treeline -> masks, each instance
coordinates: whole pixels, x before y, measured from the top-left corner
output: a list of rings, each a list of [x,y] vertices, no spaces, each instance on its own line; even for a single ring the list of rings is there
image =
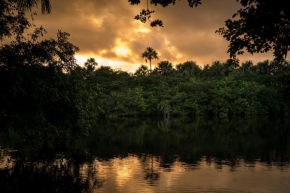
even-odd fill
[[[0,103],[0,123],[28,129],[34,128],[41,128],[41,134],[47,136],[44,131],[50,131],[54,129],[58,132],[69,130],[77,131],[81,130],[86,132],[101,116],[113,117],[128,116],[195,116],[204,115],[208,116],[225,117],[235,115],[249,116],[256,115],[288,115],[290,111],[290,64],[286,61],[265,61],[254,65],[251,61],[240,64],[230,59],[224,63],[215,62],[211,65],[207,65],[202,68],[194,62],[190,61],[174,66],[168,61],[161,61],[154,70],[150,71],[147,66],[141,65],[134,74],[102,66],[98,67],[94,59],[89,59],[83,67],[77,65],[74,56],[79,49],[68,41],[69,34],[59,31],[56,39],[38,40],[45,29],[39,28],[27,38],[22,37],[0,47],[0,84],[1,88]],[[37,129],[32,130],[37,133]]]
[[[99,105],[101,110],[100,114],[107,116],[137,116],[152,115],[175,116],[193,116],[206,115],[224,117],[234,115],[250,116],[253,115],[285,115],[289,113],[289,104],[290,94],[289,90],[290,76],[290,66],[288,61],[267,61],[261,62],[255,65],[250,61],[239,64],[232,60],[229,60],[224,63],[219,62],[215,62],[211,65],[207,65],[202,68],[194,62],[190,61],[180,64],[173,67],[172,63],[165,61],[160,62],[152,72],[144,65],[140,66],[134,74],[129,74],[122,71],[115,71],[108,67],[102,67],[96,70],[90,78],[90,83],[99,85],[102,91],[99,95]]]
[[[230,60],[224,63],[214,62],[211,66],[207,65],[202,69],[194,62],[190,61],[177,65],[175,69],[169,61],[160,62],[151,73],[147,66],[143,65],[133,74],[103,66],[96,68],[97,64],[93,59],[89,59],[84,67],[76,66],[66,71],[56,63],[47,66],[43,64],[2,65],[0,69],[1,87],[1,118],[7,120],[21,124],[23,120],[37,120],[40,126],[49,125],[80,127],[90,124],[100,116],[108,116],[112,117],[123,116],[197,116],[201,115],[223,117],[234,115],[250,116],[255,115],[288,115],[290,107],[290,94],[289,90],[290,76],[290,67],[288,62],[265,61],[254,65],[250,62],[246,62],[239,66]]]

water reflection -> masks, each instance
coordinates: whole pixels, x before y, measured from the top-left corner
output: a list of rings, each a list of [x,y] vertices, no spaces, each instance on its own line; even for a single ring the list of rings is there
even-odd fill
[[[97,191],[104,192],[289,192],[290,172],[281,172],[281,170],[275,166],[269,166],[266,164],[256,163],[256,167],[246,167],[247,164],[242,161],[240,163],[242,167],[239,167],[233,172],[230,166],[227,165],[217,170],[215,162],[209,163],[205,158],[201,160],[198,166],[185,164],[177,161],[172,164],[170,171],[161,167],[159,163],[155,159],[154,163],[155,169],[158,174],[158,178],[145,168],[152,161],[149,156],[145,163],[143,158],[133,156],[129,156],[122,159],[120,165],[113,165],[117,159],[119,163],[121,158],[114,158],[101,164],[104,164],[112,170],[112,171],[106,174],[106,181],[102,187]],[[96,173],[96,179],[100,176],[104,177],[102,172]],[[124,171],[123,169],[127,163],[131,163],[129,167]],[[119,172],[124,172],[125,176],[116,174]],[[145,178],[149,175],[155,178]]]
[[[0,170],[10,169],[14,167],[15,159],[12,158],[10,154],[14,152],[16,152],[16,150],[10,149],[6,148],[8,149],[1,149],[1,145],[0,148]]]
[[[0,133],[0,139],[6,139],[0,141],[0,192],[16,192],[26,190],[41,192],[287,192],[290,188],[290,161],[289,125],[287,121],[277,119],[273,120],[260,118],[251,120],[239,119],[226,120],[184,119],[165,120],[139,119],[102,120],[88,136],[61,136],[45,140],[31,137],[28,132],[11,131]]]

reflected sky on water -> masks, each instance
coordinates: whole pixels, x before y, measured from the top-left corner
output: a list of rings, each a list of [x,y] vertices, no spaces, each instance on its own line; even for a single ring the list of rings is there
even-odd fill
[[[25,189],[34,192],[182,192],[286,192],[290,191],[290,168],[289,162],[290,158],[289,123],[283,120],[265,118],[248,120],[242,119],[221,120],[187,119],[160,120],[144,119],[132,119],[104,120],[87,136],[71,136],[60,139],[51,137],[49,141],[30,137],[26,132],[13,131],[1,132],[0,137],[0,192],[17,192]]]

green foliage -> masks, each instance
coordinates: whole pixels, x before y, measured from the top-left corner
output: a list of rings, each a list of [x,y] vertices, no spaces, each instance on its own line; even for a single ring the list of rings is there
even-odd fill
[[[160,61],[162,62],[158,63],[157,68],[155,69],[157,73],[161,74],[162,75],[167,75],[165,76],[173,74],[174,71],[172,63],[171,63],[168,61]]]
[[[12,126],[23,127],[23,122],[27,122],[27,127],[32,124],[39,128],[51,130],[61,127],[65,130],[81,130],[86,134],[99,116],[117,117],[122,116],[184,116],[210,115],[220,117],[227,117],[233,115],[241,115],[246,116],[272,114],[289,114],[289,61],[265,61],[254,65],[250,62],[243,63],[240,67],[234,60],[229,60],[224,63],[214,62],[211,66],[207,65],[202,69],[194,62],[188,61],[175,67],[168,61],[161,61],[152,73],[144,64],[133,75],[123,71],[102,66],[98,68],[97,63],[93,58],[88,59],[82,68],[75,63],[74,54],[79,49],[68,41],[68,34],[59,31],[57,39],[37,41],[43,35],[44,29],[40,28],[34,32],[29,40],[21,39],[4,45],[0,47],[0,67],[1,87],[0,118]]]
[[[276,114],[287,114],[289,107],[288,87],[284,87],[288,84],[286,78],[288,71],[286,61],[276,64],[277,61],[271,62],[266,61],[261,63],[266,65],[262,67],[266,70],[261,73],[257,70],[261,64],[254,65],[249,61],[239,66],[230,59],[224,63],[214,62],[212,66],[207,66],[202,70],[193,62],[187,62],[177,65],[176,70],[169,61],[164,61],[159,63],[157,67],[151,74],[145,66],[141,66],[133,76],[122,76],[115,71],[111,70],[107,77],[100,77],[97,71],[102,71],[102,68],[98,69],[95,74],[96,82],[102,88],[103,92],[99,95],[103,111],[103,115],[112,116],[139,116],[150,115],[173,116],[186,116],[209,115],[220,117],[227,117],[233,115],[251,116],[255,115]]]
[[[115,117],[120,116],[189,116],[210,115],[220,117],[227,117],[233,115],[251,116],[264,114],[278,115],[282,114],[287,115],[290,111],[289,77],[290,67],[289,62],[283,60],[267,61],[261,62],[256,65],[249,61],[239,66],[237,60],[230,59],[223,63],[217,61],[210,65],[206,65],[202,70],[194,61],[188,61],[175,67],[168,61],[161,61],[155,70],[151,71],[151,60],[158,59],[158,53],[152,48],[148,47],[141,56],[150,62],[150,70],[144,65],[140,66],[134,75],[120,70],[114,70],[109,67],[99,67],[95,59],[89,58],[82,68],[77,65],[74,56],[79,49],[68,41],[69,33],[58,31],[56,39],[39,40],[46,32],[42,27],[36,28],[34,32],[24,37],[24,31],[31,25],[27,20],[16,1],[2,1],[0,5],[4,12],[0,12],[0,19],[4,18],[0,30],[0,38],[15,36],[16,39],[0,46],[0,85],[1,89],[0,102],[0,121],[13,128],[20,128],[36,135],[45,135],[45,132],[40,132],[31,128],[41,128],[45,131],[54,131],[59,135],[68,131],[82,131],[87,134],[94,123],[101,116]],[[34,6],[41,1],[33,1],[27,8]],[[169,4],[173,2],[162,1]]]
[[[138,76],[145,76],[149,75],[150,72],[147,66],[143,65],[142,65],[135,71],[135,75]]]
[[[56,40],[54,39],[38,41],[38,39],[44,35],[45,31],[42,27],[35,29],[34,33],[29,35],[28,40],[25,38],[21,38],[15,41],[5,44],[0,47],[0,64],[9,68],[16,68],[23,65],[40,65],[53,66],[61,68],[66,71],[69,71],[76,67],[74,55],[80,49],[68,41],[69,33],[58,31]]]
[[[55,127],[61,127],[65,129],[78,129],[82,128],[84,132],[85,129],[90,127],[91,121],[93,119],[98,115],[98,110],[95,104],[99,90],[86,83],[82,76],[77,75],[77,69],[69,74],[65,74],[60,70],[56,68],[33,65],[34,66],[22,66],[21,68],[6,70],[2,67],[0,69],[1,84],[2,92],[0,105],[1,119],[11,123],[15,126],[19,127],[20,126],[24,127],[25,123],[29,120],[28,125],[32,123],[40,125],[47,129],[52,129]]]
[[[78,67],[74,58],[74,54],[79,49],[68,41],[69,34],[64,32],[59,31],[57,35],[57,39],[43,40],[38,40],[45,32],[44,28],[39,28],[33,33],[29,35],[27,40],[24,36],[9,43],[1,45],[0,50],[0,85],[2,89],[0,105],[0,120],[11,127],[24,129],[35,132],[32,128],[41,128],[47,132],[62,128],[62,131],[71,130],[81,130],[86,134],[94,119],[99,113],[99,108],[97,104],[97,97],[100,91],[98,85],[89,84],[88,77],[94,73],[96,64],[93,59],[89,59],[85,68]],[[57,134],[61,131],[57,130]]]
[[[177,71],[177,75],[182,76],[191,76],[198,77],[200,76],[202,71],[201,69],[195,62],[191,61],[188,61],[182,64],[178,64],[176,67]]]

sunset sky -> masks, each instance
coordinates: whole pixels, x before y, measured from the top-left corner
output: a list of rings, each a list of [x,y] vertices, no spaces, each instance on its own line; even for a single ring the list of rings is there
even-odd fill
[[[221,35],[214,33],[219,27],[223,27],[225,20],[230,18],[239,9],[240,5],[234,0],[203,0],[203,4],[196,8],[190,8],[187,4],[187,0],[177,1],[176,6],[170,6],[165,8],[158,6],[149,6],[157,12],[153,15],[153,19],[162,19],[164,24],[163,28],[159,27],[151,28],[149,23],[144,24],[138,21],[134,20],[134,16],[138,14],[141,10],[146,8],[145,0],[139,6],[130,6],[127,0],[73,0],[67,1],[51,0],[52,8],[52,13],[44,15],[39,14],[35,18],[34,23],[38,26],[42,25],[48,32],[47,37],[56,37],[57,30],[62,30],[71,34],[70,41],[79,47],[80,51],[76,57],[81,65],[89,57],[94,57],[100,65],[110,66],[128,71],[134,71],[142,64],[147,64],[141,57],[141,53],[148,47],[153,47],[159,54],[159,61],[168,60],[174,64],[174,65],[189,60],[196,61],[198,65],[203,66],[217,60],[224,61],[228,58],[227,49],[228,43]],[[240,57],[241,61],[247,60],[251,60],[255,62],[262,61],[266,59],[273,59],[272,53],[254,55],[246,54]],[[153,61],[153,65],[156,65],[158,61]]]

